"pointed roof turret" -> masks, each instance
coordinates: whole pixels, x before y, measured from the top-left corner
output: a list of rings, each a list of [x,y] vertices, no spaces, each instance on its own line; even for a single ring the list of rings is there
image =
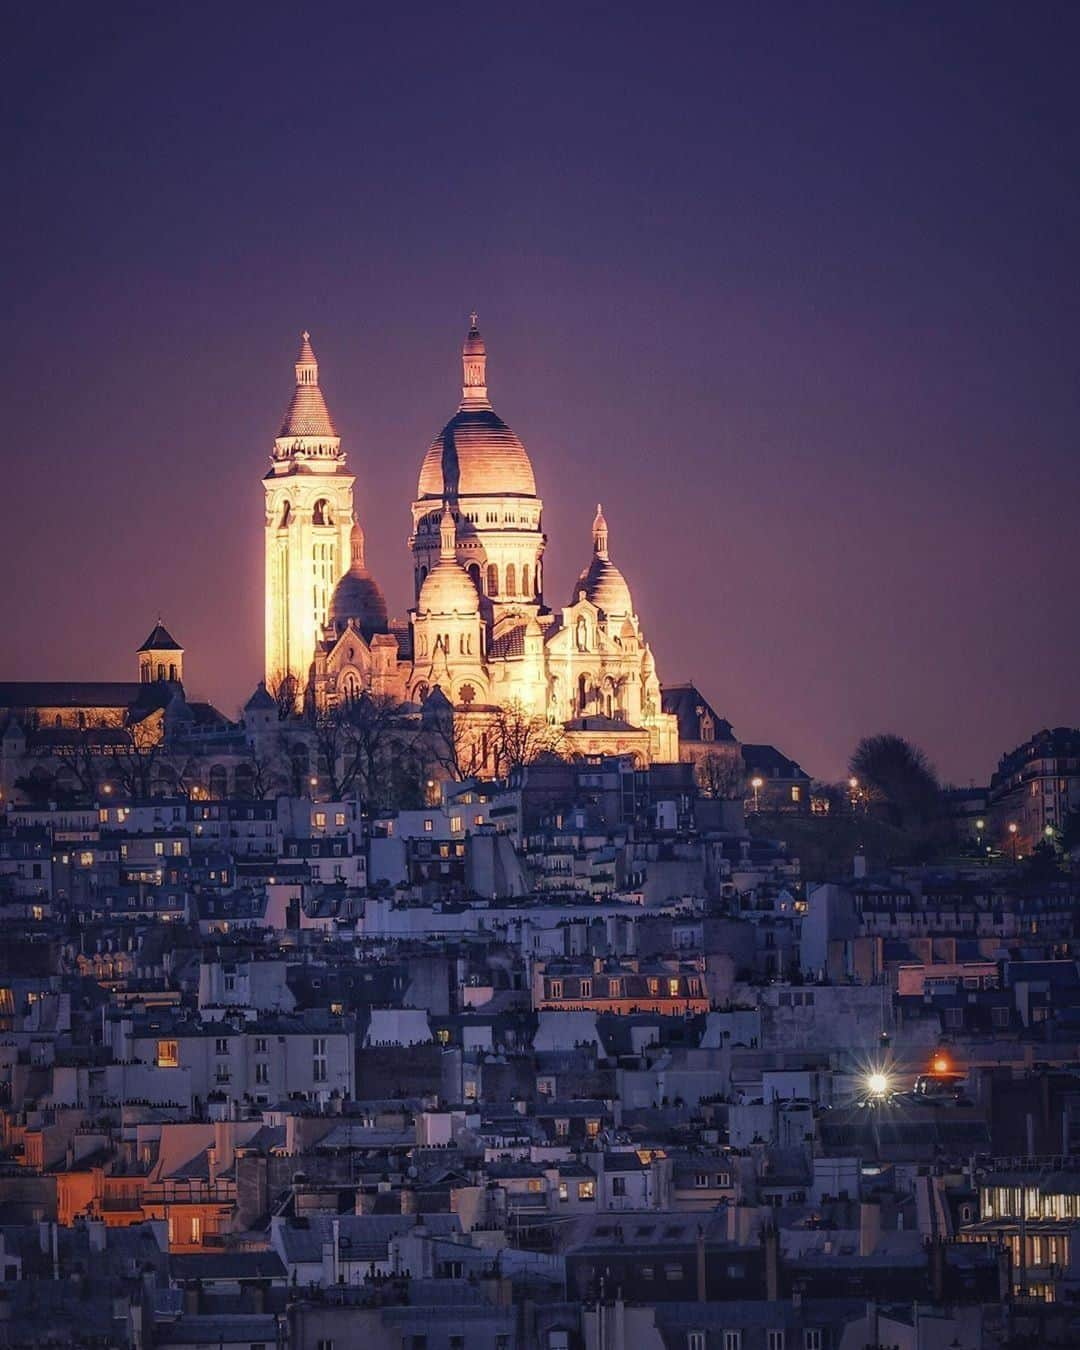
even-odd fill
[[[602,506],[598,503],[592,529],[594,553],[599,557],[605,560],[608,556],[608,526],[602,511]]]
[[[463,373],[463,383],[461,409],[490,409],[491,405],[488,396],[486,376],[486,346],[478,328],[478,317],[475,311],[470,315],[470,327],[462,349]]]
[[[255,691],[244,705],[244,711],[271,711],[277,708],[275,700],[269,693],[264,680],[260,680]]]
[[[182,651],[182,647],[172,636],[164,626],[159,616],[154,628],[146,640],[137,650],[141,652],[161,651],[165,650]]]
[[[318,363],[310,339],[310,335],[306,330],[301,336],[301,344],[295,364],[296,387],[280,428],[279,439],[305,437],[321,439],[337,439],[337,433],[318,382]]]

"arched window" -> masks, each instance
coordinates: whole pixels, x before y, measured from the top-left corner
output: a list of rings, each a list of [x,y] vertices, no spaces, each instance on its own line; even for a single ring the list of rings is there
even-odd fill
[[[526,599],[530,598],[529,582],[530,570],[528,564],[523,564],[521,571],[521,594]]]
[[[343,675],[341,683],[342,692],[345,698],[351,700],[359,698],[361,691],[361,684],[357,672],[353,670],[346,670]]]
[[[164,681],[165,677],[165,663],[158,663],[157,668],[157,679],[160,681]]]
[[[578,650],[583,652],[588,650],[588,629],[584,617],[578,619],[576,627],[576,645]]]
[[[323,498],[316,501],[313,508],[313,524],[317,526],[327,526],[333,523],[329,500]]]
[[[234,790],[237,797],[250,799],[254,794],[255,789],[254,782],[254,767],[249,764],[240,764],[234,771]]]
[[[211,767],[209,775],[209,795],[215,799],[224,799],[227,794],[227,771],[223,765],[217,764]]]
[[[141,681],[145,683],[150,682],[152,677],[151,663],[148,661],[143,661],[140,666]]]
[[[499,596],[498,570],[496,564],[489,564],[487,568],[487,594],[490,596]]]
[[[429,694],[429,686],[425,683],[421,683],[416,688],[414,692],[415,701],[421,703],[425,702]]]
[[[291,504],[287,499],[283,504],[280,522],[280,527],[288,527],[291,517]]]
[[[169,668],[169,680],[173,682],[177,681],[177,668],[175,663],[170,663]]]
[[[588,701],[588,685],[586,675],[580,675],[578,682],[578,704],[579,712],[584,716]]]
[[[475,563],[469,563],[467,570],[469,575],[476,589],[478,594],[482,594],[481,574],[479,565]]]
[[[505,572],[505,586],[506,594],[512,597],[516,595],[516,569],[513,563],[507,565]]]

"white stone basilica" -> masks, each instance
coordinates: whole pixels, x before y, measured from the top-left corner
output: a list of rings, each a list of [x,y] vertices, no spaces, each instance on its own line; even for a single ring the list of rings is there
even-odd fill
[[[643,762],[679,759],[676,718],[661,710],[661,691],[651,651],[641,630],[626,580],[609,556],[608,525],[599,506],[593,526],[592,552],[565,607],[545,604],[542,506],[526,447],[494,411],[488,396],[485,347],[474,316],[463,349],[463,384],[461,405],[423,456],[413,514],[414,601],[406,622],[390,622],[384,597],[366,564],[363,532],[355,516],[352,478],[318,381],[318,364],[306,333],[296,363],[296,388],[277,437],[265,481],[266,683],[273,690],[288,681],[307,706],[322,707],[369,691],[420,706],[437,689],[463,718],[480,724],[498,708],[513,706],[562,727],[570,749],[585,753],[632,753]]]

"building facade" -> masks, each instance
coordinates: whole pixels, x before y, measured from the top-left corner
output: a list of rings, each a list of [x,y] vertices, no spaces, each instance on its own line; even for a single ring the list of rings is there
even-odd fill
[[[458,409],[424,453],[412,508],[413,602],[406,622],[389,622],[385,598],[366,564],[363,532],[353,513],[353,479],[319,384],[316,357],[305,333],[296,365],[296,388],[273,448],[271,468],[265,479],[266,683],[274,691],[287,679],[300,704],[321,708],[368,692],[421,706],[436,689],[466,719],[481,723],[495,711],[511,707],[566,731],[595,752],[631,753],[646,761],[678,759],[678,720],[663,708],[659,678],[625,578],[611,557],[609,526],[599,506],[592,528],[591,551],[566,605],[551,605],[545,599],[543,506],[526,446],[492,408],[488,392],[486,347],[474,316],[463,347],[462,397]]]

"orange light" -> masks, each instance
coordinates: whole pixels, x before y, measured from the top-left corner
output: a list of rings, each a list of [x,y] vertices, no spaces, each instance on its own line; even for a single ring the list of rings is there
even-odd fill
[[[940,1054],[934,1057],[932,1068],[935,1073],[945,1073],[949,1071],[949,1060],[943,1055]]]

